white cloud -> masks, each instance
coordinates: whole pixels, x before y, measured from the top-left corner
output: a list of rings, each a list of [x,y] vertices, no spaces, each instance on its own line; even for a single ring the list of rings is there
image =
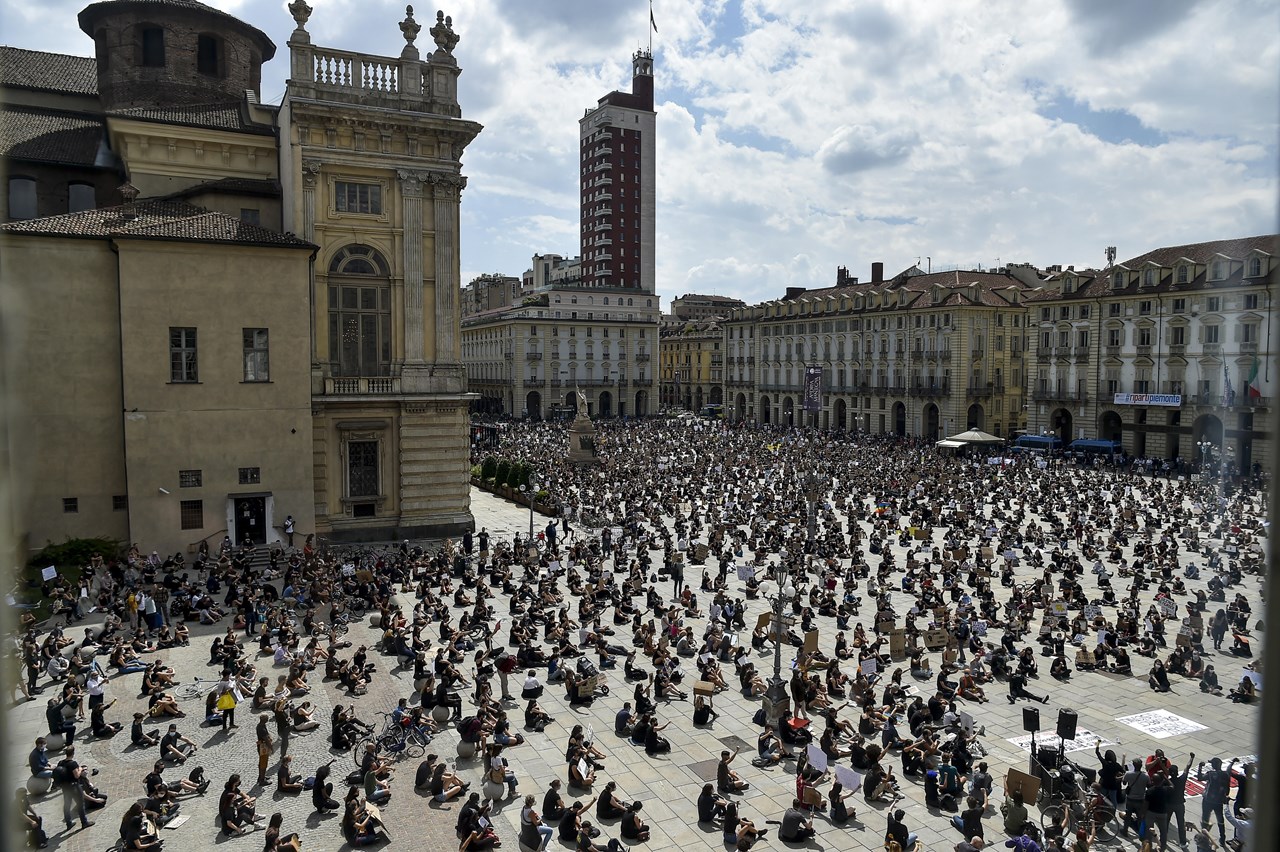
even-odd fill
[[[1160,245],[1269,232],[1275,229],[1280,7],[1266,0],[1172,0],[1153,5],[1088,0],[1045,0],[1041,3],[836,0],[656,0],[655,66],[658,97],[658,287],[665,300],[694,288],[757,300],[773,298],[789,285],[825,286],[842,263],[865,279],[874,260],[893,272],[927,256],[939,265],[1005,262],[1098,264],[1105,245],[1118,245],[1122,259]],[[606,91],[629,86],[631,52],[649,42],[647,5],[574,0],[476,0],[447,9],[458,33],[463,114],[486,125],[465,156],[463,276],[499,269],[519,275],[533,251],[577,252],[577,120]],[[317,44],[387,55],[399,54],[403,2],[317,0],[309,28]],[[90,55],[93,47],[74,22],[81,3],[0,1],[10,44]],[[264,73],[264,96],[282,91],[292,22],[282,0],[214,0],[272,36],[280,51]],[[1121,111],[1136,117],[1154,138],[1144,145],[1104,141],[1098,134],[1040,114],[1057,98],[1103,115]],[[419,9],[424,53],[435,7]]]

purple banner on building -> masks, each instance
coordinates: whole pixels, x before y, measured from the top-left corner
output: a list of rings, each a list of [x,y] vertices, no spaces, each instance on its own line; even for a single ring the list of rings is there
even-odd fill
[[[823,366],[806,366],[805,371],[803,410],[816,412],[822,410],[822,388]]]

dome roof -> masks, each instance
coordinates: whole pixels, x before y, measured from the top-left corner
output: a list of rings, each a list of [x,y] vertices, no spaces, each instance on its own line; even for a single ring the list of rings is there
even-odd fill
[[[264,32],[225,12],[195,0],[105,0],[88,6],[79,13],[78,22],[82,31],[92,38],[98,22],[126,10],[142,11],[162,15],[168,9],[197,13],[219,21],[226,27],[257,43],[263,62],[268,61],[275,55],[276,47]]]

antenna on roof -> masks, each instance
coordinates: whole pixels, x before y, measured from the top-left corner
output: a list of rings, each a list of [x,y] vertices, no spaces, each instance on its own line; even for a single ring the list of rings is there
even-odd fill
[[[1106,268],[1109,268],[1114,265],[1117,250],[1115,246],[1108,246],[1105,251],[1106,261]]]

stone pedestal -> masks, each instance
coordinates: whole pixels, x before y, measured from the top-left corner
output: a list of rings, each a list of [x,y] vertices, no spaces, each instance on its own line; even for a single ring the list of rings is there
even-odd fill
[[[594,465],[599,463],[596,451],[596,431],[590,418],[580,409],[578,414],[570,425],[568,431],[569,442],[568,457],[569,462],[576,465]]]

